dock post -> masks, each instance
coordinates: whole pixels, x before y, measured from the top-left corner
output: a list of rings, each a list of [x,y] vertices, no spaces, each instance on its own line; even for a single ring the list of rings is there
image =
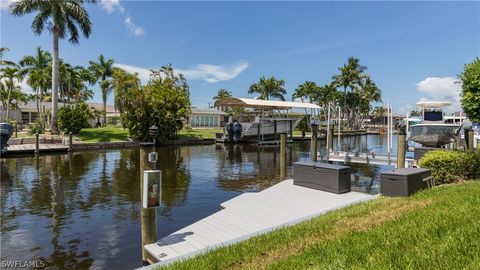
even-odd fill
[[[275,144],[278,143],[277,140],[277,120],[275,120],[273,121],[274,125],[274,138]]]
[[[455,147],[458,151],[459,150],[462,148],[461,139],[461,132],[458,132],[458,134],[456,138],[455,139]]]
[[[260,144],[261,140],[261,134],[260,136],[261,132],[261,125],[259,120],[258,124],[257,133],[257,143]]]
[[[406,147],[406,126],[404,125],[400,125],[399,127],[398,136],[397,155],[397,168],[405,168]]]
[[[157,223],[156,208],[145,208],[141,207],[141,237],[142,259],[145,265],[149,263],[148,259],[149,257],[148,252],[144,248],[145,245],[157,242]],[[143,196],[147,196],[147,194],[143,194],[144,177],[144,170],[154,170],[153,163],[148,162],[148,154],[152,143],[144,143],[140,145],[140,186],[141,200],[143,200]]]
[[[312,123],[311,126],[311,132],[312,130],[311,138],[311,142],[310,157],[313,162],[317,162],[317,142],[318,130],[318,126],[316,123]]]
[[[71,152],[72,150],[73,139],[73,135],[72,132],[69,132],[69,140],[68,151]]]
[[[286,154],[287,138],[287,134],[285,133],[281,133],[280,136],[280,176],[281,180],[287,179],[286,178],[286,167],[287,169],[286,162]]]
[[[290,139],[293,143],[293,121],[291,120],[289,120],[289,127],[290,135]]]
[[[466,150],[471,151],[475,150],[474,149],[474,130],[471,128],[464,130],[465,138]]]
[[[35,135],[35,154],[37,154],[38,156],[39,152],[39,134],[38,131]]]
[[[333,151],[333,139],[334,127],[332,126],[330,126],[328,131],[327,134],[327,141],[326,143],[327,157],[330,153],[330,151]]]

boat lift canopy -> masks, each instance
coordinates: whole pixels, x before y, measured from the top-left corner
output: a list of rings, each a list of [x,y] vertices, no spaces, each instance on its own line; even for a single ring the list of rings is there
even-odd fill
[[[417,106],[423,109],[427,109],[425,108],[432,109],[440,109],[448,106],[451,105],[451,102],[445,101],[420,101],[416,103]]]
[[[232,97],[230,98],[226,98],[219,101],[218,106],[229,106],[246,107],[264,109],[290,109],[295,108],[316,109],[320,109],[321,107],[319,105],[311,103],[295,102],[284,101],[264,100],[256,99],[240,98]]]

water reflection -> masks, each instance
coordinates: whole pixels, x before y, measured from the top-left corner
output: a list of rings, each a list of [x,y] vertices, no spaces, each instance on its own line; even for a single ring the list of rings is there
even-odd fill
[[[63,269],[110,268],[129,269],[141,266],[140,220],[139,149],[77,152],[71,154],[9,159],[0,161],[1,175],[1,260],[21,260],[42,259],[49,265]],[[160,147],[157,167],[163,171],[162,191],[162,205],[158,210],[158,236],[162,237],[217,211],[221,203],[246,191],[258,191],[279,182],[279,148],[274,146],[236,145],[205,145],[201,146]],[[353,182],[368,192],[376,189],[378,174],[383,168],[378,166],[352,165],[354,172]],[[379,153],[384,147],[382,139],[376,136],[364,136],[345,140],[342,144],[353,150],[373,149]],[[288,171],[290,175],[293,161],[309,159],[309,142],[300,142],[289,146],[287,152]],[[324,141],[319,141],[319,149],[324,149]]]

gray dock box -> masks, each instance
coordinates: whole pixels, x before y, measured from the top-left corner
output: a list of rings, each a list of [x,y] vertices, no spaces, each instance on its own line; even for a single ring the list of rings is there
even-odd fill
[[[342,193],[349,192],[351,186],[350,171],[350,167],[326,163],[313,162],[309,161],[303,162],[295,162],[293,175],[294,181],[294,185],[296,185],[310,188],[339,194]]]
[[[430,170],[421,168],[401,168],[393,170],[384,172],[381,173],[381,181],[380,185],[381,193],[386,196],[402,197],[409,196],[414,193],[422,189],[427,187],[427,182],[423,180],[431,175]]]

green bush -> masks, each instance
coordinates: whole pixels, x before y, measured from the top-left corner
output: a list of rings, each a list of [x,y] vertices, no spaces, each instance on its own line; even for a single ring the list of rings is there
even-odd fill
[[[88,119],[93,117],[91,110],[86,103],[79,103],[76,109],[72,106],[65,106],[58,109],[58,123],[59,129],[65,132],[72,132],[73,134],[77,134],[83,128],[89,127]]]
[[[40,121],[36,121],[36,122],[30,125],[29,128],[29,134],[37,134],[35,133],[43,134],[45,132],[45,128],[44,124]]]
[[[480,178],[480,151],[474,152],[467,152],[448,150],[434,150],[426,153],[421,159],[418,165],[423,168],[428,168],[431,170],[432,176],[437,183],[451,183],[466,180],[476,179]]]

